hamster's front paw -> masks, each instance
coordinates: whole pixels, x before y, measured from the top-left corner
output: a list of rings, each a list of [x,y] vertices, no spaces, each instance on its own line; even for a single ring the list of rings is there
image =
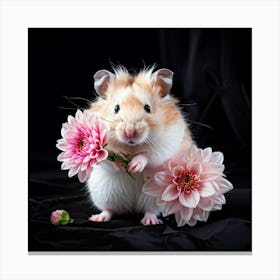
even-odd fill
[[[128,171],[131,172],[135,173],[138,172],[142,172],[146,166],[148,162],[148,160],[146,156],[142,154],[139,154],[132,159],[128,165]]]
[[[100,214],[93,215],[87,220],[94,222],[106,222],[110,221],[112,216],[112,212],[110,210],[106,209],[107,210],[103,210]]]
[[[148,212],[146,212],[143,218],[140,222],[145,226],[148,225],[152,225],[163,224],[163,221],[161,219],[157,218],[156,214]]]

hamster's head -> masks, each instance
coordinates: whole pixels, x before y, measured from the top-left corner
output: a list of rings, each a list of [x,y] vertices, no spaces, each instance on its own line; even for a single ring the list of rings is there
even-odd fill
[[[168,106],[172,106],[170,101],[172,98],[168,98],[168,94],[171,88],[172,84],[173,73],[167,69],[163,69],[153,72],[153,68],[144,70],[133,76],[124,68],[116,68],[113,73],[106,70],[99,70],[94,76],[95,84],[94,82],[95,89],[99,97],[97,102],[93,106],[93,110],[97,110],[101,117],[110,126],[109,139],[110,142],[116,142],[123,145],[132,146],[147,144],[152,144],[153,139],[152,135],[158,131],[165,121],[164,117],[168,112]]]

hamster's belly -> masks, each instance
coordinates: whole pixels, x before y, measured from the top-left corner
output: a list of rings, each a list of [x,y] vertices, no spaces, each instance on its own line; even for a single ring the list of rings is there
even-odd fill
[[[87,187],[89,191],[90,197],[94,205],[101,210],[106,209],[106,208],[112,210],[116,214],[123,214],[129,212],[137,211],[137,202],[142,193],[142,188],[144,180],[143,175],[139,173],[133,174],[134,180],[125,172],[116,172],[98,165],[94,167],[94,168],[87,183]]]

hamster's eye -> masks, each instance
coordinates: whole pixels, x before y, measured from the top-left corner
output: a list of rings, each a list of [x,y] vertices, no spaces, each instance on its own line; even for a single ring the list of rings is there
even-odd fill
[[[117,105],[115,105],[114,110],[115,113],[118,113],[120,109],[120,107],[117,103]]]
[[[149,105],[147,104],[145,104],[144,109],[147,113],[151,113],[151,109]]]

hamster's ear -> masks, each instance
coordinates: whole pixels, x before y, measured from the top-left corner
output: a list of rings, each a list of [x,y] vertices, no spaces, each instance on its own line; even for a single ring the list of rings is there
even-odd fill
[[[173,81],[173,77],[174,73],[171,71],[167,69],[164,68],[157,71],[152,74],[152,79],[156,85],[160,88],[160,96],[162,97],[166,96],[169,92],[172,86]]]
[[[93,77],[94,77],[94,86],[95,90],[99,96],[103,98],[106,96],[106,92],[110,83],[111,82],[115,79],[115,75],[112,73],[106,70],[100,70],[96,72]]]

